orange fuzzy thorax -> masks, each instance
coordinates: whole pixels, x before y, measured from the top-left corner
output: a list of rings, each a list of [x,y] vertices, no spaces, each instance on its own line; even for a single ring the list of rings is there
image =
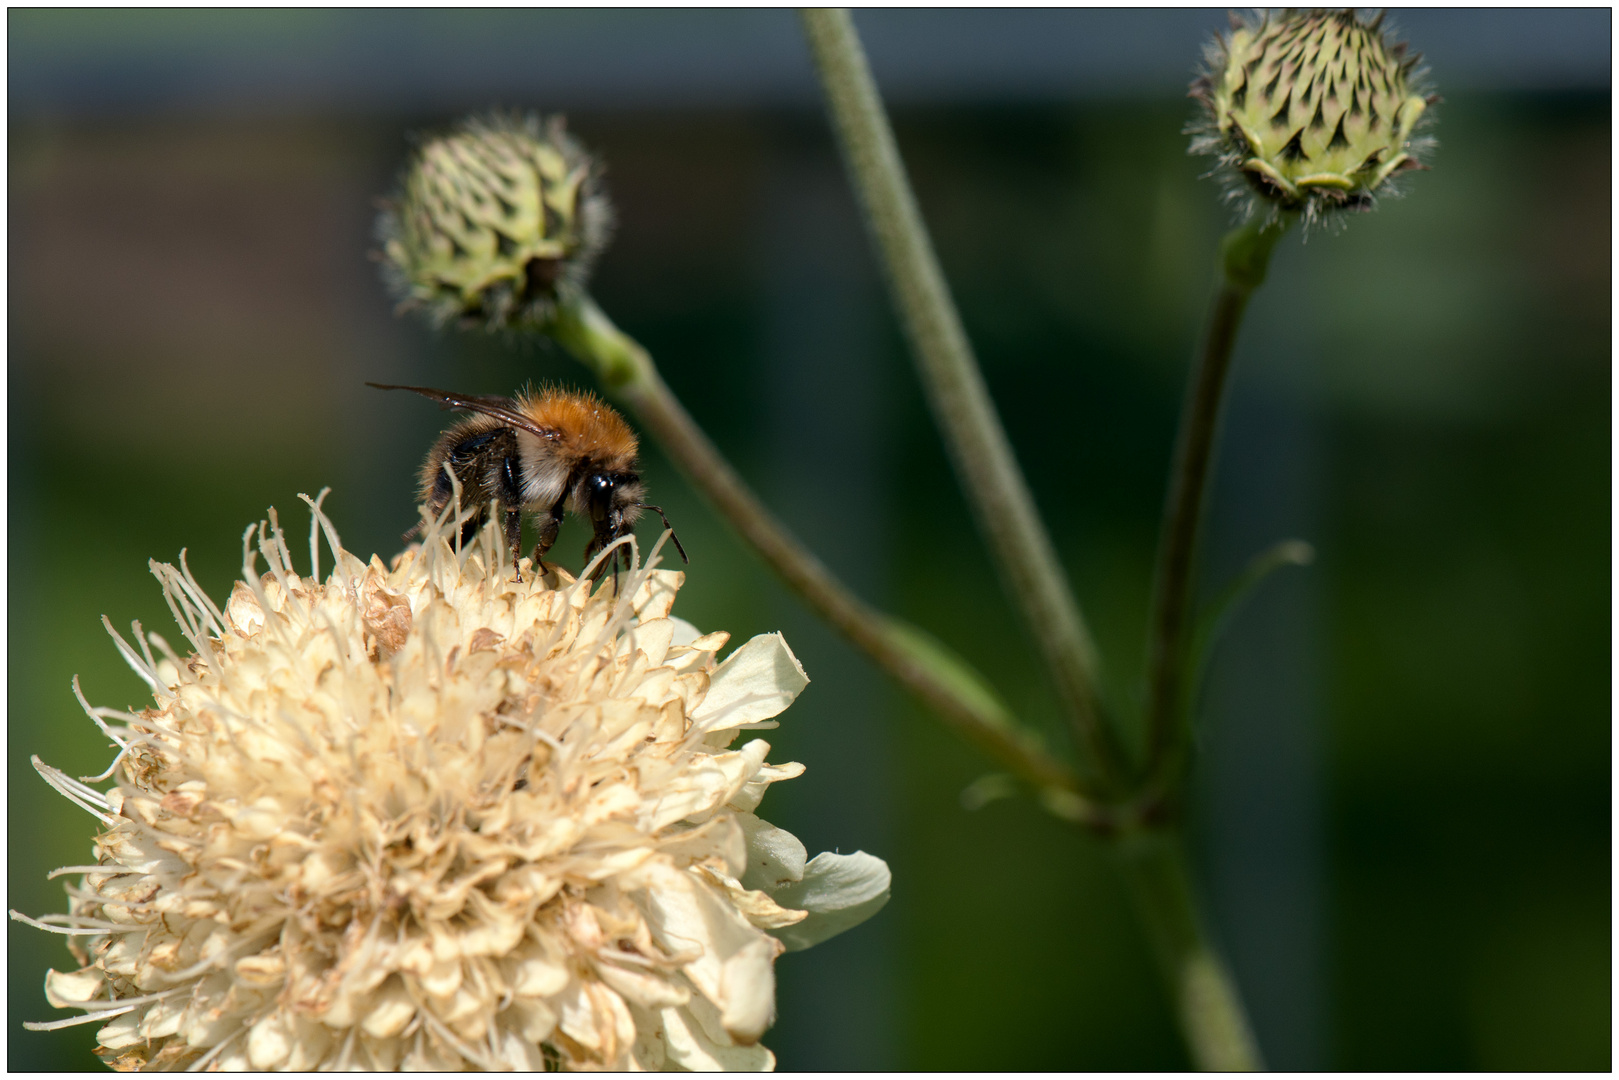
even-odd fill
[[[547,389],[537,392],[521,393],[516,398],[519,408],[539,426],[556,431],[560,434],[559,445],[571,453],[591,456],[610,469],[631,468],[636,460],[638,448],[636,436],[621,416],[611,407],[592,394]]]

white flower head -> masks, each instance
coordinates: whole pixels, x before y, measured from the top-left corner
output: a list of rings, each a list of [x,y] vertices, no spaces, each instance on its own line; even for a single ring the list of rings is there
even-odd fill
[[[133,645],[114,632],[120,651],[154,691],[155,705],[135,715],[81,705],[121,749],[107,774],[77,782],[35,760],[48,782],[102,820],[93,866],[72,866],[71,913],[24,920],[68,936],[82,969],[46,976],[48,999],[87,1014],[37,1027],[99,1022],[99,1052],[117,1069],[770,1068],[775,1059],[758,1041],[774,1019],[774,959],[868,918],[888,899],[888,867],[869,855],[806,857],[799,841],[752,814],[770,784],[802,774],[801,764],[768,765],[768,743],[738,735],[768,726],[809,681],[780,635],[760,635],[716,664],[726,633],[699,634],[669,613],[684,574],[644,567],[596,589],[559,571],[516,581],[492,527],[463,551],[452,547],[456,523],[428,522],[423,542],[386,565],[346,553],[316,501],[311,504],[310,576],[299,577],[274,513],[244,537],[244,577],[220,609],[184,566],[152,565],[193,653],[183,659],[136,623]],[[337,568],[320,581],[316,529],[323,530]],[[90,785],[117,774],[108,792]]]

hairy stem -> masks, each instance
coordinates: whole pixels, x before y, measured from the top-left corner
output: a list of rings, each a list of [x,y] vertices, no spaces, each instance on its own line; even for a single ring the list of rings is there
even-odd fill
[[[1186,758],[1190,724],[1186,706],[1192,594],[1196,550],[1235,339],[1251,293],[1263,282],[1273,248],[1292,222],[1292,215],[1271,222],[1256,215],[1252,221],[1229,232],[1222,242],[1221,277],[1204,340],[1183,407],[1155,568],[1147,664],[1147,783],[1156,793],[1174,789]]]
[[[1263,1066],[1232,977],[1223,962],[1208,943],[1193,898],[1184,848],[1176,832],[1164,831],[1131,836],[1116,847],[1125,873],[1173,999],[1173,1006],[1195,1067],[1205,1071],[1255,1071]]]
[[[960,658],[916,628],[877,611],[855,596],[765,508],[663,382],[646,350],[618,328],[587,296],[563,304],[556,321],[546,328],[554,338],[600,376],[611,392],[627,405],[709,503],[808,606],[955,729],[1039,793],[1048,809],[1069,820],[1100,831],[1113,828],[1112,813],[1082,797],[1073,771],[1046,752],[1035,737],[1017,723],[982,677]]]
[[[1097,688],[1098,663],[1095,648],[986,389],[919,212],[884,109],[857,34],[847,9],[806,9],[801,12],[842,151],[916,359],[928,400],[983,532],[1011,594],[1052,673],[1094,780],[1115,788],[1125,775],[1123,753],[1102,714]]]

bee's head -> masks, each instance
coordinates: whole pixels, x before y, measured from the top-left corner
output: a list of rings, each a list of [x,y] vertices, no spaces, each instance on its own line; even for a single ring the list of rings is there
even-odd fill
[[[645,489],[638,474],[631,472],[613,472],[600,471],[587,474],[581,481],[577,500],[579,507],[592,521],[597,535],[609,540],[623,535],[640,516],[640,504],[645,495]]]

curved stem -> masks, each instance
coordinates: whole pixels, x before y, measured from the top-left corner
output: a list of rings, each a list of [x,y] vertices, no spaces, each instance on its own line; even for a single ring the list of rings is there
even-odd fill
[[[1103,831],[1113,828],[1113,813],[1083,797],[1071,769],[1045,752],[1038,739],[1017,723],[980,675],[958,657],[919,630],[870,607],[853,594],[770,513],[702,431],[662,379],[646,350],[622,331],[586,296],[565,302],[547,332],[600,376],[612,392],[629,406],[680,469],[720,515],[812,609],[959,732],[1041,794],[1048,809],[1078,824]]]
[[[1235,984],[1225,964],[1209,944],[1194,902],[1184,848],[1177,833],[1157,832],[1131,837],[1117,845],[1123,870],[1144,921],[1163,975],[1172,992],[1174,1009],[1196,1069],[1207,1071],[1252,1071],[1262,1068],[1258,1047],[1251,1032]]]
[[[1147,785],[1158,794],[1171,789],[1184,762],[1189,730],[1185,704],[1191,621],[1190,610],[1197,543],[1236,334],[1251,293],[1263,282],[1272,250],[1292,222],[1294,214],[1274,220],[1258,216],[1230,232],[1222,242],[1222,279],[1216,294],[1203,346],[1184,402],[1156,562],[1148,649],[1147,742]]]
[[[919,212],[859,38],[846,9],[806,9],[801,12],[845,160],[913,350],[927,396],[971,505],[1011,594],[1056,681],[1079,744],[1098,780],[1115,788],[1125,777],[1124,757],[1111,727],[1104,721],[1097,691],[1097,653],[986,389]]]

